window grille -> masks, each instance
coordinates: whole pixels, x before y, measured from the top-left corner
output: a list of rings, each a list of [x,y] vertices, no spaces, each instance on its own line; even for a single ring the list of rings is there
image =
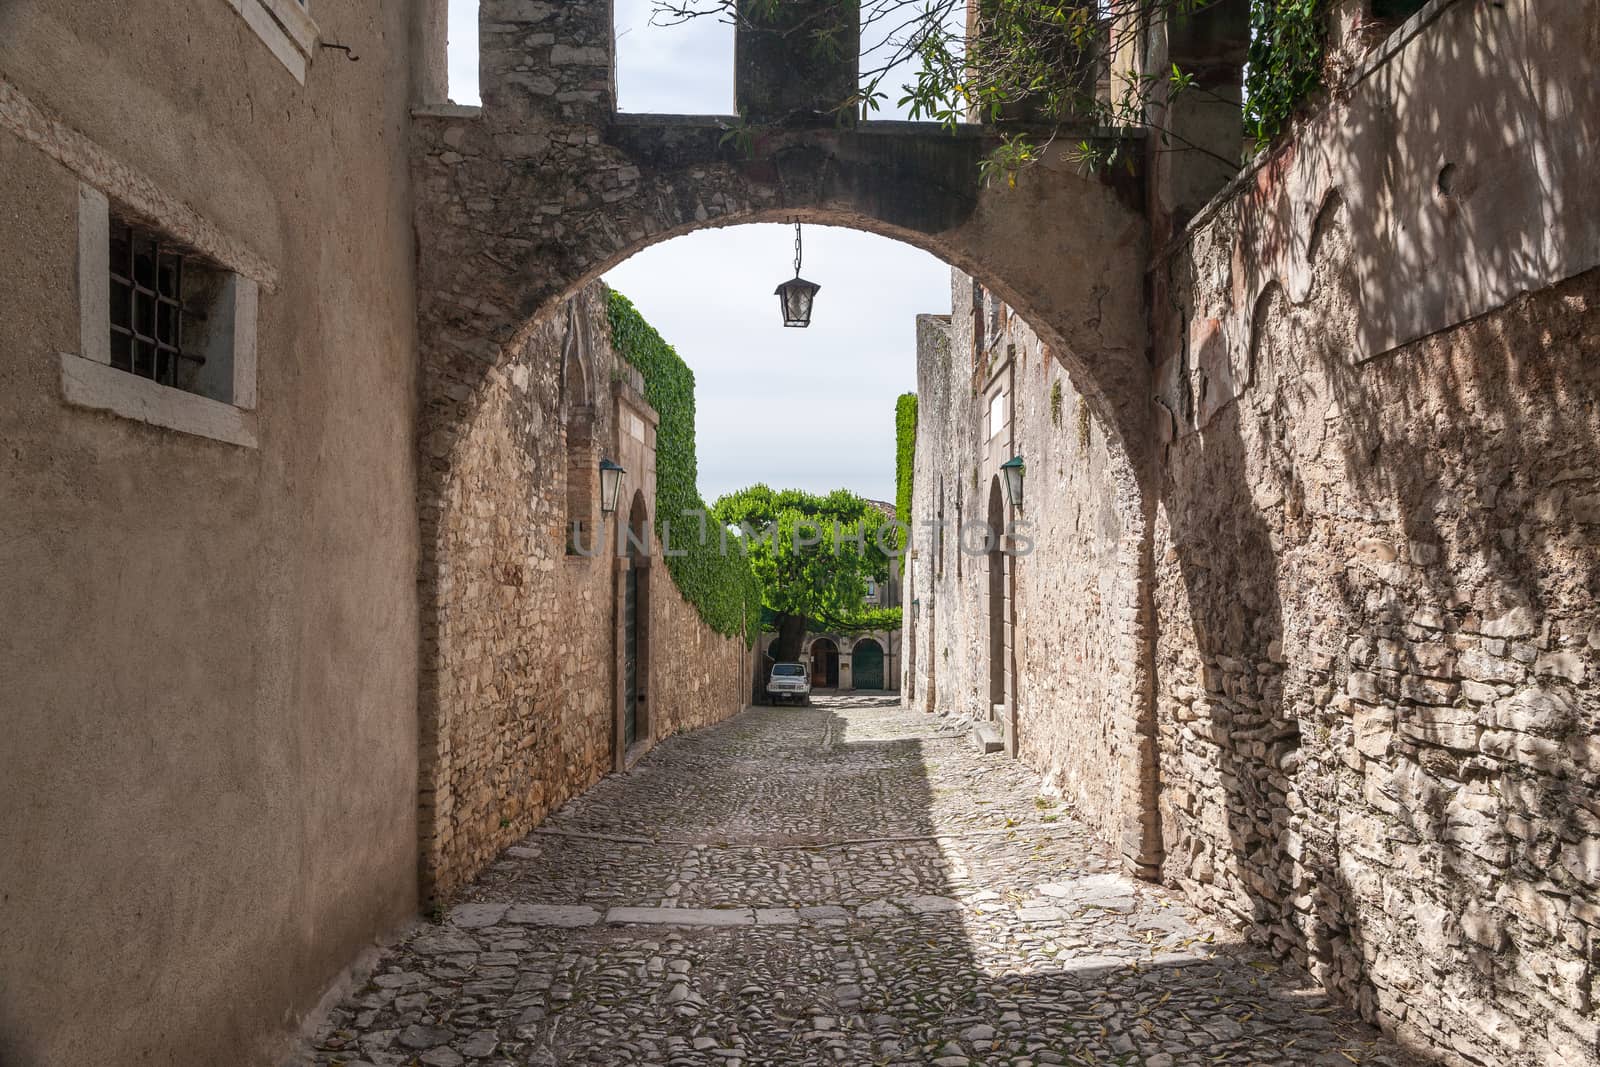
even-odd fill
[[[110,237],[110,365],[168,386],[191,389],[195,371],[206,362],[203,356],[184,350],[185,320],[196,316],[185,307],[187,257],[181,249],[164,243],[159,235],[112,218]]]

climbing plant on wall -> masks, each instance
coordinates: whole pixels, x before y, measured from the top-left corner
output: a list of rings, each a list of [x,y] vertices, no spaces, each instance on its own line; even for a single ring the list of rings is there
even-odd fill
[[[1245,82],[1244,122],[1246,130],[1263,147],[1286,126],[1297,107],[1320,86],[1326,38],[1327,16],[1325,0],[1252,0],[1249,50]]]
[[[911,506],[913,482],[913,470],[918,408],[918,399],[916,393],[906,393],[897,398],[895,418],[896,422],[896,475],[895,518],[905,528],[898,536],[900,547],[904,549],[907,535],[905,531],[911,527]],[[901,566],[906,558],[902,555]]]
[[[1116,131],[1151,131],[1160,150],[1200,152],[1234,166],[1242,161],[1230,150],[1225,157],[1187,139],[1166,124],[1166,104],[1182,92],[1207,93],[1179,62],[1142,69],[1152,29],[1224,12],[1222,0],[864,0],[839,0],[815,6],[807,25],[815,51],[836,54],[858,25],[863,43],[858,91],[835,106],[840,115],[871,114],[893,102],[915,119],[932,120],[953,127],[976,116],[985,121],[1025,120],[1032,129],[1002,130],[1001,143],[984,160],[985,175],[1015,182],[1018,171],[1040,161],[1047,146],[1069,128],[1089,125]],[[1247,102],[1240,127],[1263,144],[1272,138],[1319,83],[1327,21],[1326,0],[1251,0]],[[654,20],[671,26],[701,17],[758,25],[771,17],[777,0],[654,0]],[[1087,169],[1129,165],[1131,158],[1121,136],[1079,141],[1072,150]],[[734,130],[748,141],[749,129]]]
[[[614,347],[644,378],[644,398],[657,412],[655,530],[657,538],[666,540],[668,523],[673,553],[664,559],[677,587],[714,631],[729,636],[742,635],[748,644],[754,641],[761,615],[761,591],[748,560],[741,551],[726,552],[697,485],[694,382],[693,371],[621,293],[609,292],[608,315]]]

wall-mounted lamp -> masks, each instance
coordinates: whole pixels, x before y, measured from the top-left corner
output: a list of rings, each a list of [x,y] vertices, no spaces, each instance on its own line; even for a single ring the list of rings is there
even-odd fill
[[[809,325],[815,296],[821,286],[801,278],[802,247],[800,223],[795,223],[795,278],[780,284],[774,292],[779,296],[785,327],[805,328]]]
[[[1023,458],[1018,455],[1000,465],[1000,470],[1004,477],[1004,485],[1007,497],[1013,508],[1020,510],[1023,502],[1023,485],[1025,466]]]
[[[625,471],[623,467],[608,458],[602,458],[599,465],[601,481],[601,509],[603,514],[611,514],[616,512],[618,504],[622,480]]]

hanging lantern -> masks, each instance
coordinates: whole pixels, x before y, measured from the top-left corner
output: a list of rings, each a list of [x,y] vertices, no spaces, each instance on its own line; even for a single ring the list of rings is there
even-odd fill
[[[601,459],[599,467],[601,482],[601,509],[604,514],[616,513],[621,485],[625,469],[607,457]]]
[[[779,296],[785,327],[805,328],[809,325],[815,296],[820,288],[818,284],[802,279],[800,273],[802,258],[801,225],[796,221],[795,228],[795,278],[780,284],[774,292]]]
[[[1023,458],[1018,455],[1000,465],[1000,470],[1004,477],[1004,485],[1007,497],[1013,508],[1021,509],[1023,499],[1023,482],[1025,467]]]

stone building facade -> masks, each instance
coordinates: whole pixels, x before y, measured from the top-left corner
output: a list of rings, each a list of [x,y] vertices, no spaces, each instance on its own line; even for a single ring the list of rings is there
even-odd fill
[[[424,894],[443,900],[551,811],[610,771],[625,769],[664,736],[716,722],[744,706],[751,666],[743,641],[714,634],[674,586],[654,532],[656,414],[643,397],[643,378],[611,345],[605,287],[595,282],[534,324],[521,336],[511,359],[490,374],[456,414],[464,429],[435,461],[448,466],[435,498],[422,501],[425,521],[437,538],[424,552],[422,835]],[[616,513],[602,514],[600,459],[609,458],[625,469]],[[624,681],[631,611],[636,695],[629,716]]]
[[[1048,772],[1130,860],[1130,796],[1157,818],[1141,867],[1225,915],[1413,1048],[1447,1064],[1600,1064],[1594,984],[1600,945],[1600,697],[1596,693],[1600,526],[1596,520],[1600,245],[1592,211],[1551,215],[1554,204],[1594,203],[1569,140],[1598,116],[1563,90],[1593,76],[1593,51],[1559,44],[1594,39],[1595,11],[1437,2],[1380,34],[1361,3],[1335,4],[1338,92],[1288,140],[1207,201],[1168,158],[1150,165],[1153,442],[1125,442],[1077,399],[1058,359],[959,272],[950,314],[920,320],[916,517],[954,528],[1008,451],[1025,458],[1029,553],[1001,559],[993,593],[980,559],[919,544],[912,562],[905,699],[913,706],[1013,725],[1010,749]],[[1492,129],[1471,108],[1499,84],[1546,87],[1508,95]],[[1146,790],[1129,792],[1128,741],[1152,740]],[[1509,115],[1526,131],[1526,152],[1496,149]],[[1142,662],[1152,713],[1126,716],[1125,694],[1139,691]]]
[[[1114,843],[1143,816],[1138,741],[1127,732],[1130,695],[1141,692],[1139,517],[1125,459],[1111,444],[1063,365],[1014,311],[970,276],[952,271],[952,314],[918,317],[918,413],[906,598],[903,698],[909,706],[971,720],[994,734],[1008,752],[1031,763]],[[1008,502],[1000,467],[1015,456],[1026,462],[1022,506]],[[1155,858],[1139,856],[1136,832],[1130,862],[1149,868]]]
[[[744,69],[740,97],[779,121],[741,148],[718,117],[616,115],[610,0],[484,0],[482,109],[450,106],[444,90],[444,0],[143,0],[136,12],[87,0],[12,0],[0,16],[0,531],[0,694],[7,733],[0,769],[0,1062],[276,1062],[279,1043],[345,964],[637,746],[732,711],[750,683],[743,651],[701,629],[650,551],[601,562],[567,558],[564,519],[594,512],[592,460],[610,446],[637,480],[613,524],[648,526],[650,413],[606,349],[591,281],[638,249],[705,226],[798,218],[861,227],[917,244],[964,270],[950,325],[930,320],[918,455],[917,518],[952,526],[995,512],[1035,524],[1033,552],[966,555],[920,542],[908,573],[904,698],[990,722],[1010,751],[1043,767],[1134,873],[1165,878],[1225,912],[1415,1047],[1455,1064],[1595,1064],[1600,882],[1596,450],[1596,1],[1432,0],[1404,24],[1374,30],[1367,3],[1337,0],[1334,84],[1294,132],[1229,184],[1149,145],[1116,174],[1082,174],[1059,143],[1012,188],[980,181],[996,132],[806,117],[823,98]],[[618,715],[619,590],[635,574],[646,610],[644,715]],[[1157,26],[1115,64],[1162,71],[1190,45]],[[1019,453],[1029,466],[1020,510],[997,494],[999,465]],[[163,331],[187,313],[197,333],[184,361]],[[1201,139],[1237,131],[1181,113],[1174,120]]]
[[[132,6],[70,1],[0,7],[0,487],[0,901],[0,1063],[269,1062],[284,1025],[372,938],[415,915],[417,740],[416,352],[404,6],[367,0],[202,2],[151,0]],[[192,312],[205,312],[206,364],[153,358],[154,338],[133,348],[128,310],[130,254],[142,283],[155,281],[154,238],[164,243],[161,287],[183,253]],[[361,62],[315,47],[318,35],[360,44]]]

